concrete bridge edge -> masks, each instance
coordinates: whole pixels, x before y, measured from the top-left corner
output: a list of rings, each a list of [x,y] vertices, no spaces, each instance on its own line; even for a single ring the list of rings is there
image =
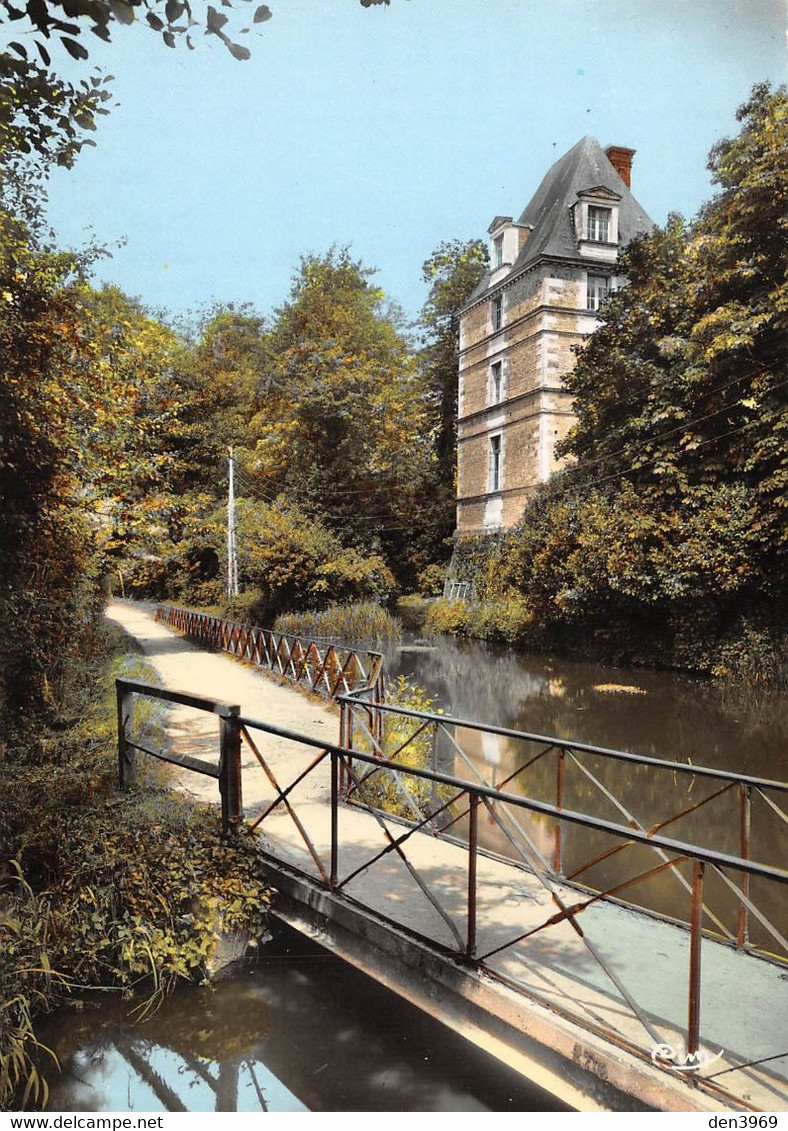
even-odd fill
[[[578,1111],[589,1112],[685,1111],[718,1112],[731,1111],[728,1105],[703,1092],[690,1081],[664,1071],[536,1001],[503,985],[477,969],[435,951],[371,912],[323,889],[264,853],[267,879],[278,893],[272,909],[274,916],[373,978]]]

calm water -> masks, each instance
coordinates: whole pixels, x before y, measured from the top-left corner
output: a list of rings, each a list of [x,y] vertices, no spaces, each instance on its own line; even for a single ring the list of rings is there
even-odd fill
[[[523,654],[447,637],[409,641],[386,657],[390,678],[402,673],[427,689],[444,712],[462,718],[674,760],[692,762],[785,781],[788,770],[788,697],[774,695],[748,707],[724,694],[717,684],[675,673],[612,668],[601,665]]]
[[[292,932],[277,928],[276,938],[263,948],[258,962],[211,987],[181,991],[170,997],[152,1017],[138,1024],[128,1015],[129,1005],[104,998],[95,1012],[61,1014],[41,1038],[58,1052],[64,1071],[53,1086],[50,1111],[267,1111],[271,1112],[414,1111],[559,1111],[568,1109],[538,1088],[336,958]]]
[[[733,696],[714,683],[674,673],[629,670],[513,652],[452,638],[410,639],[386,658],[390,682],[400,673],[429,691],[437,708],[454,717],[646,755],[784,781],[788,776],[788,699],[784,696]],[[583,756],[582,763],[599,781],[601,789],[575,763],[565,763],[564,807],[625,824],[630,813],[647,829],[691,808],[720,788],[718,783]],[[549,803],[556,801],[556,758],[552,753],[519,773],[540,747],[466,728],[454,728],[453,737],[489,784],[512,781],[506,788]],[[732,790],[665,826],[664,836],[740,855],[739,793]],[[786,824],[758,794],[753,795],[750,858],[773,865],[784,866]],[[666,873],[627,894],[632,901],[681,919],[688,917],[688,898],[672,874]],[[603,890],[636,873],[658,863],[651,851],[631,848],[581,875],[583,881]],[[574,826],[566,831],[565,873],[613,847],[613,839]],[[752,899],[784,933],[788,922],[786,887],[752,881]],[[740,903],[714,874],[707,874],[707,900],[729,929],[734,929]],[[552,860],[556,825],[545,817],[517,814],[539,851]],[[510,857],[513,849],[490,817],[479,833],[485,846]],[[446,739],[440,748],[442,767],[464,778],[469,773]],[[771,946],[770,938],[753,920],[752,937]],[[786,809],[786,794],[770,793],[768,797]],[[604,790],[614,795],[623,808],[618,808]]]

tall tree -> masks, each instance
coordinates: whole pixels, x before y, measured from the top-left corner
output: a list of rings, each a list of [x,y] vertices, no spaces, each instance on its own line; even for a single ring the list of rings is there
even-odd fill
[[[333,249],[324,255],[305,257],[271,333],[272,365],[267,384],[279,410],[260,423],[260,433],[250,467],[260,490],[272,495],[280,492],[329,524],[348,542],[370,550],[380,546],[393,553],[405,543],[429,457],[429,446],[423,437],[423,407],[409,344],[391,317],[382,291],[371,283],[372,272],[353,260],[346,249]]]
[[[487,245],[481,240],[462,241],[454,240],[441,243],[422,266],[422,278],[431,286],[421,314],[421,324],[424,344],[420,360],[422,372],[430,404],[436,451],[441,478],[453,486],[456,478],[457,404],[459,361],[459,314],[482,278],[488,262]]]

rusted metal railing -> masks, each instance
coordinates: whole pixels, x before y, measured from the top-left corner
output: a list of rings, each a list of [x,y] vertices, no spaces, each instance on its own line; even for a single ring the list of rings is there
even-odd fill
[[[788,817],[776,800],[788,795],[788,783],[616,750],[384,704],[360,703],[355,695],[339,696],[342,744],[387,760],[402,759],[416,742],[422,743],[421,764],[436,769],[442,759],[438,748],[474,780],[497,790],[521,789],[528,796],[538,796],[537,783],[545,800],[551,800],[559,814],[568,804],[571,769],[576,783],[589,788],[598,803],[642,833],[664,864],[668,860],[658,843],[657,835],[678,821],[728,797],[735,807],[735,814],[719,811],[713,827],[717,842],[706,845],[749,860],[753,837],[753,799],[761,800],[761,819],[767,817],[783,831]],[[489,818],[504,844],[505,855],[528,867],[580,884],[589,872],[629,849],[628,843],[620,843],[584,858],[575,852],[567,865],[565,821],[555,820],[552,847],[538,846],[505,803],[486,803]],[[723,877],[722,885],[736,906],[735,922],[727,923],[705,902],[702,909],[722,937],[742,948],[757,949],[749,936],[753,918],[757,921],[762,933],[788,957],[788,940],[751,899],[749,874],[742,871],[738,887]],[[492,769],[487,780],[468,752],[482,736],[492,736],[515,747],[518,765],[498,781]],[[455,806],[450,814],[433,815],[427,823],[432,836],[467,839],[470,807]],[[600,779],[613,768],[648,773],[648,781],[616,775],[615,789]],[[641,794],[650,792],[660,798],[660,812],[644,814]],[[690,894],[694,883],[673,868],[667,872]],[[392,743],[383,737],[390,723],[396,723],[400,736]],[[682,801],[674,812],[667,809],[670,797],[679,794]],[[705,783],[711,791],[700,798],[697,793],[698,783]],[[583,811],[592,812],[590,797],[582,799]],[[544,764],[548,757],[555,758],[554,774]],[[780,836],[767,843],[776,854]],[[397,774],[400,791],[408,789],[401,774]],[[410,723],[412,732],[402,738],[403,724]],[[542,767],[540,782],[534,782],[534,769]],[[347,800],[353,800],[353,787],[346,790]],[[620,797],[628,789],[632,799]]]
[[[384,697],[384,659],[381,653],[316,639],[305,638],[239,623],[176,606],[160,605],[156,612],[156,618],[202,644],[218,648],[243,660],[262,667],[316,693],[332,699],[342,694],[364,691],[372,702],[382,702]]]
[[[379,753],[350,749],[307,737],[257,719],[240,716],[241,733],[263,767],[276,794],[250,827],[256,832],[282,805],[293,819],[314,866],[314,872],[288,862],[288,866],[342,897],[355,879],[395,852],[419,890],[435,909],[453,940],[447,951],[514,989],[526,989],[494,961],[541,932],[567,922],[647,1035],[646,1045],[636,1050],[643,1056],[666,1046],[659,1022],[641,1008],[610,960],[603,956],[576,920],[584,911],[664,872],[689,867],[691,875],[686,923],[689,936],[687,987],[686,1054],[690,1058],[699,1052],[701,1037],[701,960],[703,936],[710,932],[704,925],[703,881],[707,871],[723,877],[739,891],[729,874],[782,885],[788,883],[788,870],[679,840],[627,824],[622,824],[445,773],[382,759]],[[602,892],[580,887],[546,870],[534,869],[532,875],[550,897],[545,919],[486,951],[479,949],[478,862],[484,851],[479,842],[478,815],[481,810],[504,805],[524,814],[538,814],[567,828],[587,828],[614,838],[621,846],[640,845],[663,854],[664,861]],[[422,834],[436,835],[435,817],[461,808],[469,815],[466,841],[453,841],[466,852],[464,912],[460,918],[443,904],[433,885],[408,857],[407,843]],[[399,819],[381,811],[367,796],[369,779],[380,774],[418,780],[442,789],[442,802],[418,820]],[[354,801],[374,817],[382,836],[382,847],[342,875],[341,809],[347,804],[339,784],[349,782]],[[329,775],[326,804],[330,806],[330,831],[327,857],[297,814],[293,792],[313,773]],[[288,782],[279,781],[270,760],[263,756],[250,731],[276,736],[318,751],[303,769],[287,768]],[[435,939],[377,908],[376,916],[425,943],[435,945]],[[278,833],[272,828],[268,851],[273,854]],[[357,840],[349,836],[348,848],[357,849]],[[611,1031],[610,1037],[625,1046],[619,1034]]]
[[[400,742],[395,759],[383,757],[367,712],[397,711],[411,717],[419,732],[436,742],[442,728],[459,720],[344,698],[343,709],[353,713],[370,750],[325,742],[240,713],[238,706],[129,680],[117,680],[120,782],[132,785],[137,751],[219,780],[224,830],[237,832],[242,823],[241,744],[245,742],[265,774],[271,792],[254,821],[243,827],[250,833],[266,829],[265,854],[336,897],[358,906],[359,890],[347,891],[352,881],[394,855],[404,868],[403,874],[430,903],[445,929],[442,937],[415,928],[412,920],[397,918],[398,895],[368,908],[380,921],[538,1001],[541,997],[500,959],[519,954],[531,938],[566,924],[608,980],[613,1000],[625,1006],[646,1037],[638,1040],[622,1029],[617,1006],[606,1019],[595,1015],[593,1027],[623,1048],[654,1061],[655,1050],[667,1047],[662,1021],[640,1005],[610,955],[603,955],[577,920],[588,910],[667,872],[680,875],[682,867],[690,871],[686,928],[673,922],[672,930],[688,932],[685,1055],[697,1055],[703,1032],[701,983],[703,942],[715,924],[704,904],[704,886],[710,875],[723,879],[750,911],[754,908],[742,880],[785,887],[788,871],[750,857],[668,837],[662,831],[667,821],[649,830],[629,816],[624,824],[568,807],[565,771],[561,775],[556,804],[505,788],[401,760],[409,741]],[[561,875],[537,852],[530,852],[521,923],[496,926],[495,945],[479,943],[485,927],[479,864],[487,853],[480,842],[480,812],[538,816],[563,829],[587,829],[611,838],[621,851],[640,846],[659,854],[659,863],[631,875],[604,890],[593,890]],[[132,728],[132,703],[142,697],[185,706],[218,716],[220,722],[219,763],[147,748]],[[444,877],[449,865],[453,869],[448,887],[425,875],[412,850],[423,835],[446,837],[445,830],[456,825],[458,814],[466,814],[467,837],[450,837],[453,864],[442,862],[435,876]],[[370,783],[380,777],[421,784],[416,816],[395,817],[381,810]],[[663,765],[658,760],[495,728],[488,729],[546,745],[529,762],[534,765],[548,750],[559,750],[569,763],[581,751],[637,765]],[[266,825],[268,818],[283,811],[290,817],[309,858],[283,838],[281,822]],[[361,854],[358,827],[345,831],[341,813],[356,813],[363,807],[367,824]],[[788,785],[749,778],[745,786],[754,793],[769,787],[788,791]],[[729,774],[687,766],[685,771],[707,776],[728,787]],[[266,751],[260,734],[286,741],[287,753]],[[561,1011],[582,1025],[590,1022],[563,999]],[[310,782],[307,806],[299,813],[299,787]],[[343,740],[354,734],[350,718],[343,720]],[[700,1086],[722,1092],[714,1081],[697,1080]],[[380,848],[374,846],[375,829],[381,837]],[[516,818],[507,827],[522,827]]]
[[[239,719],[240,706],[208,697],[198,696],[186,692],[162,688],[139,681],[116,679],[119,781],[123,789],[134,787],[137,780],[137,763],[136,756],[138,752],[189,771],[216,779],[221,802],[222,828],[225,833],[236,832],[242,821],[241,734]],[[135,732],[134,723],[134,703],[140,699],[149,699],[187,707],[219,716],[218,762],[210,762],[167,749],[166,742],[161,749],[154,749],[140,741]]]

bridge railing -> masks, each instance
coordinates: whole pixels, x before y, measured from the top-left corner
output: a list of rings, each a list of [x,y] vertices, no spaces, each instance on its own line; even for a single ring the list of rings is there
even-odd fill
[[[610,960],[603,955],[577,921],[584,911],[605,900],[613,900],[633,885],[650,881],[670,871],[689,872],[686,921],[689,938],[686,1016],[686,1052],[691,1057],[698,1052],[701,1036],[701,947],[704,934],[708,934],[708,917],[704,912],[704,886],[713,875],[741,891],[741,876],[777,886],[788,884],[788,871],[744,857],[692,844],[651,831],[605,819],[401,760],[402,750],[390,761],[377,754],[326,743],[244,715],[239,718],[242,736],[263,769],[275,792],[249,826],[251,832],[267,829],[274,855],[281,840],[280,825],[265,823],[285,810],[293,821],[313,863],[307,869],[289,859],[289,866],[342,897],[352,882],[395,854],[444,925],[442,948],[517,990],[525,988],[498,963],[502,956],[538,934],[568,923],[648,1035],[650,1052],[667,1044],[657,1022],[639,1005]],[[640,846],[663,855],[659,864],[639,870],[604,891],[584,889],[538,867],[529,870],[548,897],[545,917],[491,946],[480,946],[479,863],[484,853],[480,843],[481,817],[503,805],[522,816],[539,816],[564,829],[587,829],[603,834],[623,847]],[[434,836],[440,815],[457,813],[458,808],[465,812],[467,835],[451,842],[465,852],[465,867],[447,883],[444,864],[428,876],[407,849],[424,833]],[[371,785],[379,776],[423,784],[422,795],[433,799],[426,813],[406,819],[391,816],[379,807],[379,794]],[[359,859],[357,829],[343,833],[348,791],[374,821],[380,832],[380,849]],[[327,777],[326,796],[331,828],[308,827],[315,807],[310,801],[298,815],[298,790],[317,775]],[[257,733],[274,736],[315,752],[296,767],[289,758],[278,766],[263,751]],[[399,919],[394,909],[399,899],[388,896],[375,910],[379,918],[434,946],[435,939]],[[465,885],[462,914],[456,914],[457,883]]]
[[[385,704],[369,704],[352,695],[340,696],[342,745],[387,759],[435,769],[459,766],[460,774],[497,791],[514,789],[552,803],[558,812],[571,807],[599,817],[613,817],[646,835],[654,853],[664,863],[667,859],[653,838],[687,817],[693,822],[692,843],[708,837],[708,846],[745,859],[751,858],[754,843],[777,863],[788,817],[779,803],[788,795],[788,783],[681,762],[677,762]],[[631,843],[606,844],[604,837],[589,833],[568,838],[567,824],[556,819],[550,833],[542,822],[539,843],[505,802],[487,802],[487,845],[506,857],[565,880],[594,886],[613,881],[622,874],[621,856],[634,850]],[[738,888],[723,880],[715,885],[715,908],[704,902],[703,913],[722,937],[740,947],[758,948],[750,935],[754,922],[761,949],[776,946],[788,957],[788,944],[782,930],[754,900],[750,875],[742,872]],[[455,805],[448,813],[437,802],[400,772],[383,808],[405,817],[426,816],[431,834],[442,839],[467,838],[469,808]],[[674,898],[666,883],[655,892],[627,894],[635,904],[673,916]],[[669,869],[668,878],[689,893],[692,884],[678,869]],[[508,754],[509,770],[498,771],[502,746]],[[351,783],[346,789],[346,799],[352,802],[355,791]]]
[[[350,701],[358,727],[360,710],[371,751],[327,742],[240,713],[236,705],[128,680],[117,680],[120,783],[133,786],[136,754],[140,752],[218,779],[224,828],[229,833],[266,831],[265,855],[356,907],[362,899],[352,883],[380,865],[386,870],[383,885],[371,883],[366,904],[377,919],[539,1001],[541,996],[506,963],[535,937],[568,925],[585,953],[603,971],[616,1007],[592,1023],[611,1040],[645,1058],[665,1057],[663,1066],[672,1069],[674,1022],[668,1031],[653,1009],[639,1004],[627,982],[627,956],[604,954],[583,927],[583,914],[606,901],[615,901],[635,884],[653,883],[668,874],[680,874],[687,882],[686,1024],[679,1030],[686,1044],[685,1066],[698,1057],[702,1037],[701,960],[704,936],[719,933],[703,902],[709,881],[717,878],[755,910],[744,890],[744,879],[785,891],[788,871],[742,854],[730,853],[666,836],[661,828],[647,830],[634,819],[613,821],[558,803],[549,802],[506,788],[511,782],[492,785],[407,761],[407,739],[390,759],[374,748],[374,730],[366,727],[368,704]],[[496,916],[497,888],[488,895],[480,878],[482,820],[504,809],[522,829],[524,818],[536,818],[566,833],[581,829],[605,836],[631,861],[631,873],[605,889],[584,888],[540,862],[541,851],[526,831],[530,893],[516,898],[517,909],[491,933],[489,919]],[[152,749],[135,737],[130,721],[135,699],[150,698],[210,713],[219,718],[218,763]],[[392,891],[391,859],[402,864],[398,882],[412,883],[437,913],[440,931],[431,933],[396,915],[402,898]],[[241,743],[245,743],[268,781],[267,800],[257,805],[254,819],[243,825]],[[422,788],[416,796],[422,808],[405,819],[382,810],[375,782],[380,778]],[[452,860],[424,869],[423,835],[443,836],[463,812],[466,835],[450,838]],[[422,734],[459,722],[414,711],[405,711]],[[557,739],[525,736],[544,746],[532,762],[554,747],[574,756],[582,747]],[[637,1042],[623,1026],[619,1015],[622,1004],[647,1036]],[[563,994],[560,1010],[584,1025],[589,1018]],[[659,853],[659,863],[645,866],[631,854],[635,848]],[[288,814],[297,833],[296,844],[283,833],[281,814]],[[785,791],[785,784],[748,779],[748,787],[759,792],[769,786]],[[346,815],[362,810],[366,824],[363,836]],[[617,761],[641,760],[637,756],[585,747],[587,753],[621,754]],[[260,735],[282,740],[285,754],[262,741]],[[707,771],[719,784],[731,776]],[[376,851],[370,834],[381,837]],[[714,1090],[714,1081],[697,1081]],[[558,951],[567,943],[558,936]]]
[[[216,780],[221,801],[222,825],[225,834],[236,830],[242,822],[241,741],[239,717],[241,706],[205,696],[197,696],[187,692],[163,688],[140,681],[116,679],[118,754],[119,781],[121,788],[132,788],[137,784],[138,753]],[[169,749],[166,740],[157,749],[145,742],[134,723],[135,705],[138,700],[152,700],[185,707],[217,716],[219,721],[217,749],[218,760],[211,761]]]
[[[313,638],[301,637],[236,622],[176,606],[159,605],[156,612],[156,620],[165,623],[198,642],[218,648],[240,659],[264,668],[300,686],[331,699],[339,695],[364,690],[373,702],[382,702],[384,695],[384,659],[382,654]]]

